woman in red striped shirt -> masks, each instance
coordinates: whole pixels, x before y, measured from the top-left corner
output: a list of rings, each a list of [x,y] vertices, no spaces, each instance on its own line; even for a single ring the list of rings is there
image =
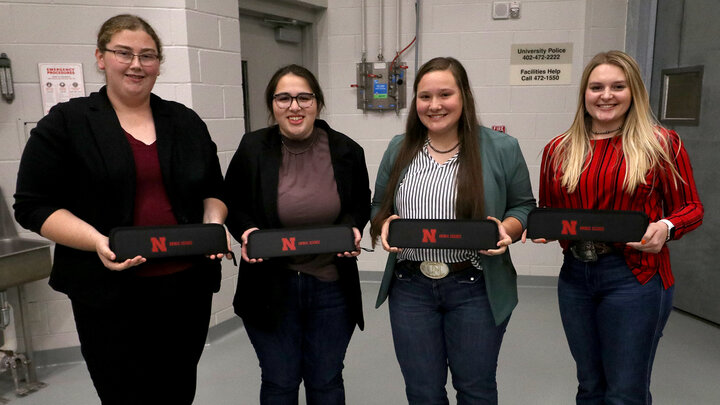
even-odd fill
[[[572,247],[570,241],[560,241],[565,256],[559,279],[558,292],[561,317],[571,352],[576,362],[579,384],[576,399],[578,404],[651,404],[650,375],[657,345],[671,310],[674,280],[671,270],[667,242],[680,237],[702,224],[703,208],[698,196],[688,155],[676,132],[659,126],[649,107],[649,99],[636,62],[622,51],[610,51],[595,56],[585,68],[581,80],[579,103],[573,124],[568,131],[555,138],[545,147],[542,159],[539,206],[546,207],[641,211],[648,215],[650,223],[641,241],[624,244],[604,244],[596,242]]]

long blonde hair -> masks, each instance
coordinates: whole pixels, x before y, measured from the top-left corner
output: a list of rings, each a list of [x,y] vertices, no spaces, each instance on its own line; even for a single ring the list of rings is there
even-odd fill
[[[622,146],[625,162],[625,176],[622,188],[628,193],[633,193],[638,185],[646,183],[646,177],[649,171],[655,169],[662,175],[666,174],[663,168],[668,169],[676,187],[678,179],[682,179],[672,163],[670,142],[665,132],[659,125],[650,108],[648,94],[640,75],[639,67],[633,58],[621,51],[612,50],[595,55],[585,68],[581,80],[577,110],[571,127],[556,140],[557,146],[549,161],[555,171],[562,169],[561,185],[571,194],[576,189],[582,172],[588,167],[592,157],[590,129],[591,119],[585,105],[585,94],[592,71],[599,65],[608,64],[616,66],[622,70],[631,93],[631,103],[621,130]]]

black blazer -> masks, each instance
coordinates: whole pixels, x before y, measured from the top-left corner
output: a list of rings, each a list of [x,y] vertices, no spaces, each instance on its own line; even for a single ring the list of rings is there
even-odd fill
[[[282,160],[281,136],[277,125],[245,134],[230,164],[225,178],[226,200],[229,212],[226,224],[231,233],[238,241],[246,230],[253,227],[262,229],[281,228],[277,210],[279,168]],[[316,120],[314,125],[327,131],[333,169],[341,204],[341,212],[335,223],[349,225],[357,228],[362,232],[369,219],[370,211],[370,193],[368,176],[363,149],[349,137],[330,128],[326,121]],[[239,269],[238,284],[234,300],[235,312],[246,321],[260,326],[273,327],[285,311],[280,301],[286,295],[279,280],[285,270],[283,259],[270,259],[256,264],[242,262]],[[358,270],[356,258],[336,258],[340,285],[346,295],[352,315],[361,330],[364,326]]]
[[[135,168],[132,150],[103,87],[99,92],[56,105],[32,130],[20,162],[14,205],[16,220],[24,227],[38,233],[46,219],[56,210],[64,208],[106,235],[116,226],[132,226],[135,194]],[[151,95],[151,104],[156,132],[159,160],[164,184],[177,221],[181,224],[201,223],[203,218],[203,199],[212,197],[222,199],[222,175],[215,146],[204,123],[195,112],[181,104]],[[82,251],[56,244],[50,286],[74,298],[97,304],[109,303],[117,300],[123,292],[130,293],[134,271],[113,272],[104,267],[95,252]],[[220,264],[203,258],[197,263],[207,266],[207,281],[214,290],[219,289]]]

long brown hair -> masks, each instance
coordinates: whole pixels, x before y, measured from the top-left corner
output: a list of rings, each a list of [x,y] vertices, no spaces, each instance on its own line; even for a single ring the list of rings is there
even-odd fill
[[[383,221],[393,213],[394,193],[402,171],[423,148],[427,135],[427,129],[418,116],[416,105],[418,84],[425,74],[435,71],[449,71],[454,77],[462,98],[462,110],[458,125],[458,137],[459,145],[457,185],[456,215],[457,219],[475,219],[484,217],[484,202],[482,169],[478,138],[476,134],[479,124],[476,114],[474,99],[466,71],[459,61],[451,57],[437,57],[423,64],[418,71],[413,86],[413,96],[408,113],[405,135],[392,169],[379,211],[371,221],[370,234],[374,245],[381,232]]]
[[[585,94],[592,71],[600,65],[606,64],[616,66],[622,70],[631,93],[632,100],[624,121],[621,134],[623,154],[626,162],[625,177],[622,188],[628,193],[632,193],[640,183],[644,185],[646,176],[650,170],[659,169],[660,175],[666,175],[673,179],[673,183],[677,186],[677,179],[683,181],[672,162],[670,142],[658,124],[650,108],[648,94],[640,74],[640,69],[632,57],[622,51],[613,50],[596,54],[585,68],[582,75],[579,92],[578,105],[573,123],[569,129],[556,140],[557,146],[553,154],[546,164],[550,164],[553,170],[562,172],[561,183],[571,194],[576,189],[582,172],[589,166],[592,155],[590,128],[591,120],[585,104]]]

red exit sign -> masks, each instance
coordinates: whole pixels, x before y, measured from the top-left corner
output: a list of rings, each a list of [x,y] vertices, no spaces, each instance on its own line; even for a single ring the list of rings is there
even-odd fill
[[[506,133],[506,127],[503,125],[493,125],[492,128],[493,130],[501,132]]]

